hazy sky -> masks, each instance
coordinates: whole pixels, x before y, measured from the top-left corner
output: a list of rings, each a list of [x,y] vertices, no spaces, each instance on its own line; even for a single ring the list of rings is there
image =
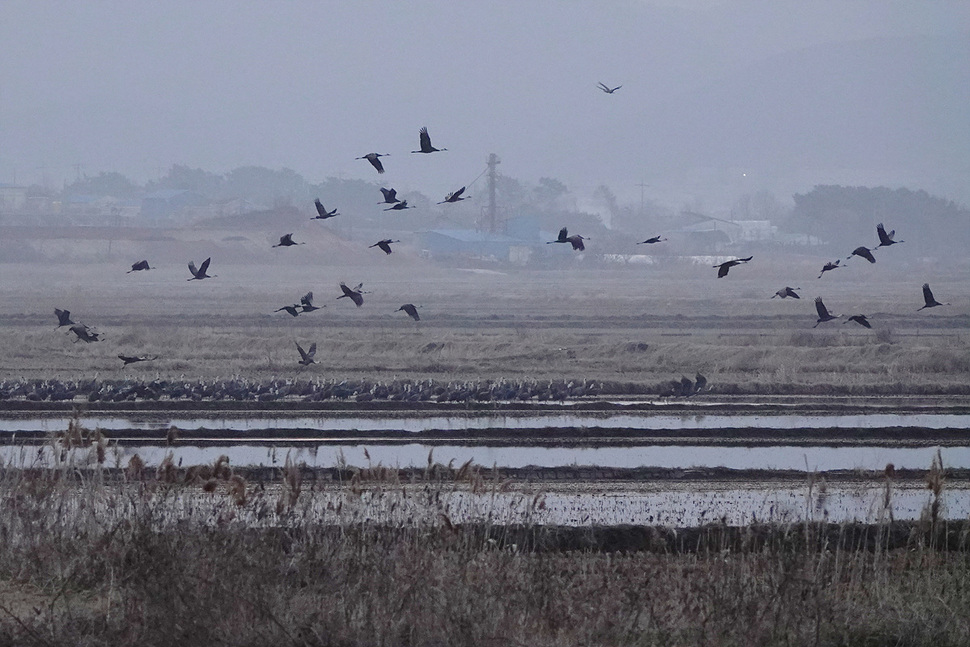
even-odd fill
[[[478,177],[490,152],[500,155],[503,173],[529,181],[554,176],[582,196],[605,182],[623,199],[638,197],[641,180],[666,196],[689,196],[710,176],[723,183],[723,174],[759,162],[765,142],[746,151],[731,139],[731,155],[740,147],[737,165],[689,140],[695,124],[674,122],[685,97],[703,100],[705,89],[788,53],[867,39],[953,36],[970,30],[970,2],[873,0],[721,2],[710,1],[524,2],[199,2],[55,2],[0,0],[0,181],[57,185],[77,172],[118,171],[139,182],[161,175],[175,162],[219,173],[244,165],[293,169],[315,183],[329,176],[378,180],[375,170],[355,157],[371,152],[389,153],[383,183],[440,196]],[[763,180],[771,188],[839,181],[839,135],[815,161]],[[906,183],[908,168],[885,170],[853,149],[844,184],[863,178]],[[932,151],[918,162],[923,172],[957,179],[942,181],[942,191],[970,169],[966,152],[937,160]],[[707,141],[732,131],[732,123],[718,123],[718,106],[710,105],[693,117]],[[936,100],[945,115],[967,90],[950,88],[919,109],[920,120],[935,121]],[[419,127],[427,125],[440,154],[415,156]],[[941,76],[940,85],[953,86],[967,62],[958,60]],[[595,89],[598,82],[624,86],[612,96]],[[811,143],[815,134],[796,130],[788,140]],[[919,78],[932,77],[933,69],[916,69]],[[755,180],[737,190],[763,188]],[[893,134],[874,132],[867,141]]]

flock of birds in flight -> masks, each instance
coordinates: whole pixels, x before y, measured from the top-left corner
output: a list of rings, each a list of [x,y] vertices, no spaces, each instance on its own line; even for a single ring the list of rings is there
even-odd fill
[[[96,342],[103,340],[102,334],[85,324],[71,321],[70,311],[54,308],[58,321],[58,328],[69,325],[69,331],[75,334],[75,341]],[[298,303],[283,306],[273,312],[285,312],[294,317],[317,310],[324,306],[314,306],[312,291],[306,293]],[[411,208],[405,200],[398,199],[396,189],[380,187],[384,199],[379,204],[389,204],[385,211],[398,211]],[[362,306],[364,292],[362,282],[352,288],[343,282],[338,285],[342,293],[336,299],[348,298],[358,307]],[[198,267],[193,260],[187,264],[191,276],[188,281],[216,278],[215,274],[207,274],[212,258],[208,257]],[[419,132],[419,149],[410,152],[426,154],[445,151],[447,148],[437,148],[432,145],[430,135],[426,127],[422,127]],[[306,351],[295,341],[300,357],[299,364],[305,367],[315,363],[316,343],[312,343]],[[314,201],[317,214],[311,220],[326,220],[340,215],[337,209],[328,210],[317,197]],[[382,175],[385,171],[380,158],[390,156],[386,153],[369,153],[356,159],[366,160]],[[118,354],[125,367],[132,363],[156,360],[158,356]],[[456,203],[469,198],[464,193],[467,188],[463,186],[447,195],[439,204]],[[419,306],[406,302],[394,312],[403,312],[416,322],[420,321]],[[376,242],[368,248],[378,248],[387,255],[392,253],[391,245],[402,241],[387,238]],[[272,247],[288,247],[306,244],[293,240],[293,233],[286,233]],[[153,269],[145,259],[132,264],[128,273]],[[582,237],[578,237],[581,246]]]
[[[55,308],[59,328],[65,326],[76,335],[75,341],[93,342],[102,341],[102,335],[85,324],[72,321],[69,311]],[[894,239],[895,230],[887,232],[881,222],[876,227],[879,244],[873,249],[863,246],[856,247],[846,259],[857,256],[871,263],[877,262],[872,251],[904,242]],[[317,310],[324,306],[314,306],[312,292],[307,292],[298,303],[283,306],[273,312],[285,312],[294,317]],[[559,230],[557,239],[546,244],[569,244],[574,251],[585,252],[585,244],[590,238],[577,234],[570,235],[566,226]],[[377,204],[391,205],[383,211],[410,209],[407,201],[398,199],[396,189],[380,187],[384,199]],[[208,257],[197,267],[193,260],[187,264],[191,275],[188,281],[209,279],[219,276],[207,274],[212,257]],[[363,283],[352,288],[340,281],[341,294],[336,299],[348,298],[358,307],[363,306]],[[427,128],[422,126],[419,133],[419,149],[410,153],[428,154],[448,150],[434,147]],[[718,279],[726,277],[731,268],[752,261],[753,255],[743,258],[734,258],[715,265]],[[830,313],[819,296],[814,300],[818,316],[815,326],[844,316]],[[316,342],[305,350],[295,341],[300,357],[299,364],[306,368],[315,362]],[[340,215],[337,209],[328,210],[317,197],[314,202],[317,214],[311,220],[326,220]],[[391,154],[374,152],[354,159],[367,161],[381,174],[386,173],[380,158]],[[919,310],[950,304],[937,302],[929,286],[923,283],[924,304]],[[118,354],[125,367],[132,363],[155,360],[158,356]],[[449,193],[439,204],[456,203],[470,197],[464,195],[466,186]],[[388,255],[392,253],[391,245],[402,241],[388,238],[376,242],[368,248],[376,247]],[[800,299],[796,289],[786,286],[775,293],[772,297]],[[286,233],[273,247],[288,247],[306,243],[293,241],[293,233]],[[402,311],[417,322],[420,317],[414,304],[406,303],[395,311]],[[848,316],[844,323],[851,321],[868,328],[872,328],[866,314]],[[839,259],[823,265],[819,278],[826,272],[845,267]],[[127,273],[153,269],[145,259],[133,264]],[[641,244],[655,244],[668,240],[658,235],[636,243]],[[611,87],[599,82],[597,88],[608,94],[612,94],[623,86]],[[685,395],[697,392],[697,388],[684,387]],[[706,381],[699,375],[700,389]]]

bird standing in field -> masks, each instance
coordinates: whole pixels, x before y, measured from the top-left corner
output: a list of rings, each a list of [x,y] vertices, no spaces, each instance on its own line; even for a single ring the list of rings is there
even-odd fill
[[[397,194],[396,189],[391,188],[391,189],[381,187],[380,189],[383,195],[384,199],[380,204],[393,204],[401,201],[396,197]]]
[[[445,151],[447,150],[446,148],[440,149],[433,147],[431,143],[431,139],[427,127],[421,127],[419,136],[420,144],[420,150],[410,151],[413,153],[429,153]]]
[[[614,86],[616,87],[611,88],[600,81],[597,86],[600,89],[604,92],[608,94],[613,94],[614,92],[622,87],[622,85]]]
[[[407,205],[407,200],[402,200],[404,201],[399,201],[391,207],[384,209],[384,211],[397,210],[402,210],[412,208],[414,208]]]
[[[823,267],[818,277],[819,278],[827,271],[836,269],[840,267],[840,259],[838,259],[833,262],[827,262]]]
[[[315,363],[314,357],[316,350],[316,342],[311,343],[309,349],[305,351],[299,344],[298,342],[295,342],[297,348],[301,356],[299,363],[305,367],[309,366],[311,364]]]
[[[120,359],[124,362],[123,368],[127,366],[132,363],[151,361],[155,360],[159,357],[155,356],[132,356],[123,354],[119,354],[118,357]]]
[[[401,306],[397,311],[403,311],[415,321],[419,321],[420,319],[416,306],[410,303],[408,303]]]
[[[378,158],[385,156],[389,156],[389,154],[369,153],[364,156],[356,158],[354,159],[364,159],[370,162],[378,172],[378,173],[383,174],[385,171],[381,162]]]
[[[70,318],[70,310],[63,310],[55,308],[54,312],[56,317],[58,318],[58,324],[57,328],[64,326],[70,326],[76,323]]]
[[[801,288],[792,288],[787,286],[782,289],[777,291],[771,298],[779,297],[783,299],[789,297],[800,299],[799,295],[794,291]]]
[[[206,273],[212,257],[208,257],[197,269],[193,261],[188,262],[188,267],[193,276],[187,281],[196,280],[202,280],[208,278],[214,278],[215,275],[211,276]]]
[[[355,288],[352,289],[343,282],[339,284],[343,294],[336,298],[350,298],[358,308],[362,305],[363,301],[362,283],[358,284]]]
[[[149,265],[147,260],[143,260],[132,264],[131,268],[132,269],[125,273],[130,273],[136,271],[148,270],[153,269]]]
[[[867,316],[863,314],[856,315],[850,316],[842,323],[845,324],[851,321],[863,326],[871,329],[871,325],[867,318]]]
[[[895,230],[892,230],[887,234],[883,224],[880,222],[877,226],[877,232],[880,242],[877,248],[885,246],[890,246],[894,244],[905,242],[901,240],[899,241],[894,240]]]
[[[280,237],[279,243],[272,246],[275,247],[285,247],[306,244],[303,242],[298,243],[292,240],[292,233],[288,233]]]
[[[368,247],[370,248],[377,247],[389,255],[393,252],[390,246],[393,243],[399,243],[401,240],[384,239]]]
[[[663,238],[659,235],[652,237],[645,240],[637,243],[638,244],[653,244],[666,241],[668,239]]]
[[[727,275],[731,267],[751,261],[754,256],[750,256],[746,258],[736,258],[713,266],[714,268],[718,268],[718,273],[717,278],[722,278]]]
[[[569,236],[567,227],[563,227],[559,232],[557,239],[553,241],[547,241],[547,244],[562,243],[567,243],[571,244],[573,250],[581,251],[585,251],[584,240],[588,240],[590,239],[577,234]]]
[[[337,213],[337,209],[333,209],[332,211],[328,211],[321,202],[318,197],[314,202],[318,215],[311,219],[319,219],[324,220],[341,214]]]
[[[469,196],[462,196],[462,194],[465,190],[467,188],[463,186],[459,189],[453,192],[448,194],[443,201],[437,203],[437,204],[450,203],[455,203],[465,199]]]
[[[872,254],[870,249],[864,246],[860,246],[854,249],[850,255],[846,260],[852,259],[852,256],[859,256],[865,259],[871,263],[875,263],[876,261],[875,257]]]
[[[821,323],[833,320],[842,317],[842,315],[831,315],[823,303],[823,302],[821,297],[816,297],[815,302],[818,315],[818,319],[813,328]]]
[[[951,305],[948,303],[941,303],[935,300],[935,299],[928,283],[924,283],[922,287],[923,294],[925,305],[918,309],[917,311],[928,308],[945,305]]]

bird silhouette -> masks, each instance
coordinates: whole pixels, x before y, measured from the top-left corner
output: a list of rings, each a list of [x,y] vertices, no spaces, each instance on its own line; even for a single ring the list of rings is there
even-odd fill
[[[337,299],[346,297],[351,299],[359,308],[362,305],[363,301],[362,283],[358,284],[355,288],[351,289],[344,282],[340,282],[340,287],[343,293]]]
[[[313,300],[313,295],[312,290],[302,297],[300,305],[303,313],[308,313],[326,306],[314,306],[312,302]]]
[[[384,197],[383,202],[377,204],[393,204],[401,201],[396,197],[397,192],[394,188],[388,189],[383,187],[380,189]]]
[[[557,240],[551,241],[547,241],[547,244],[562,243],[570,243],[573,250],[585,251],[584,240],[589,240],[590,239],[577,234],[570,236],[569,237],[567,227],[563,227],[559,232]]]
[[[79,323],[71,326],[69,330],[76,335],[75,343],[82,340],[88,343],[101,341],[99,334],[85,324]]]
[[[188,267],[193,276],[187,281],[196,280],[202,280],[208,278],[214,278],[215,275],[211,276],[206,273],[212,257],[208,257],[197,269],[193,261],[188,262]]]
[[[280,240],[278,244],[273,245],[273,247],[285,247],[306,244],[303,242],[298,243],[293,241],[291,232],[280,237]]]
[[[652,237],[645,240],[637,243],[638,244],[652,244],[666,241],[668,239],[663,238],[659,235]]]
[[[153,269],[149,265],[147,260],[143,260],[132,264],[131,268],[132,269],[125,273],[130,273],[136,271],[148,270]]]
[[[410,151],[413,153],[429,153],[445,151],[448,149],[439,149],[432,146],[430,136],[427,127],[422,127],[420,130],[420,150]]]
[[[298,342],[295,342],[297,348],[301,356],[299,363],[304,366],[308,366],[311,364],[315,363],[314,356],[316,352],[316,342],[311,343],[309,349],[305,351],[299,344]]]
[[[390,246],[393,243],[399,243],[400,240],[384,239],[372,245],[368,248],[378,247],[388,255],[392,253],[392,250]]]
[[[905,242],[901,240],[899,241],[894,240],[895,230],[892,230],[887,234],[883,224],[880,222],[877,226],[877,232],[880,242],[877,248],[885,246],[890,246],[894,244]]]
[[[833,320],[842,317],[842,315],[831,315],[823,303],[823,302],[821,297],[816,297],[815,303],[818,314],[818,319],[813,328],[821,323]]]
[[[76,323],[70,319],[70,310],[63,310],[55,308],[54,312],[56,317],[58,318],[58,326],[55,328],[59,328],[63,326],[70,326]]]
[[[412,208],[414,208],[407,205],[407,200],[402,200],[404,201],[399,201],[391,207],[384,209],[384,211],[397,210],[402,210]]]
[[[132,356],[123,354],[119,354],[118,357],[120,359],[124,362],[123,368],[132,363],[157,360],[158,356]]]
[[[783,299],[789,297],[800,299],[799,295],[794,291],[801,288],[792,288],[786,286],[786,287],[777,291],[771,298],[779,297]]]
[[[324,220],[341,214],[337,213],[337,209],[333,209],[332,211],[328,211],[321,202],[318,197],[314,202],[318,215],[311,219],[319,219]]]
[[[603,91],[608,94],[613,94],[614,92],[622,87],[621,85],[611,88],[601,82],[599,82],[597,87]]]
[[[415,321],[419,321],[420,319],[416,306],[410,303],[408,303],[403,305],[395,311],[404,311],[408,315]]]
[[[827,262],[823,267],[818,277],[820,279],[823,274],[827,271],[836,269],[840,267],[840,259],[838,259],[833,262]]]
[[[849,316],[843,324],[850,322],[850,321],[855,322],[867,328],[871,328],[871,325],[867,318],[867,316],[863,314]]]
[[[704,376],[698,372],[696,374],[696,381],[694,385],[694,393],[696,393],[706,389],[708,381],[705,376]]]
[[[280,308],[274,311],[275,312],[285,311],[293,317],[297,317],[300,313],[299,306],[297,305],[288,305]]]
[[[448,194],[443,201],[437,203],[437,204],[450,203],[455,203],[465,199],[469,196],[462,197],[462,193],[465,191],[466,187],[463,186],[458,190]]]
[[[736,258],[713,266],[714,268],[718,268],[717,278],[722,278],[728,274],[730,268],[739,264],[748,262],[753,259],[753,255],[746,258]]]
[[[918,309],[917,311],[928,308],[945,305],[950,305],[950,303],[941,303],[935,300],[935,299],[928,283],[924,283],[922,287],[925,305]]]
[[[846,260],[850,260],[852,256],[859,256],[865,259],[871,263],[875,263],[876,261],[875,257],[872,254],[870,249],[864,246],[860,246],[854,249],[850,255]]]
[[[365,159],[371,163],[378,172],[378,173],[382,174],[385,172],[382,164],[379,158],[383,156],[389,156],[389,154],[369,153],[364,156],[356,158],[354,159]]]

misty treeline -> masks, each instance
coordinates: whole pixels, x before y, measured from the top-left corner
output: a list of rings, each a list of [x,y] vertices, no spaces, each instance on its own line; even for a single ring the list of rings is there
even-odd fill
[[[845,241],[875,247],[875,226],[880,222],[897,231],[897,240],[912,238],[908,253],[931,256],[970,245],[970,208],[916,189],[817,185],[810,191],[782,199],[767,191],[741,195],[734,203],[703,213],[704,209],[666,206],[648,198],[633,204],[622,204],[609,186],[600,185],[583,200],[557,179],[544,177],[534,184],[499,174],[496,189],[501,220],[522,215],[537,217],[547,231],[555,231],[563,225],[596,237],[604,243],[624,241],[628,238],[674,232],[697,222],[697,212],[735,221],[768,220],[782,234],[798,234],[820,248],[843,249]],[[118,172],[103,172],[96,176],[86,176],[62,188],[61,197],[81,194],[110,196],[133,201],[158,190],[173,189],[192,191],[213,202],[243,199],[252,205],[252,210],[310,208],[315,197],[358,218],[375,218],[380,184],[362,180],[331,177],[314,184],[293,170],[246,166],[221,174],[174,164],[163,177],[139,185]],[[469,189],[470,199],[462,208],[435,208],[442,196],[428,196],[416,191],[398,194],[417,209],[397,215],[400,224],[417,226],[444,221],[457,226],[475,227],[487,201],[484,178]]]

